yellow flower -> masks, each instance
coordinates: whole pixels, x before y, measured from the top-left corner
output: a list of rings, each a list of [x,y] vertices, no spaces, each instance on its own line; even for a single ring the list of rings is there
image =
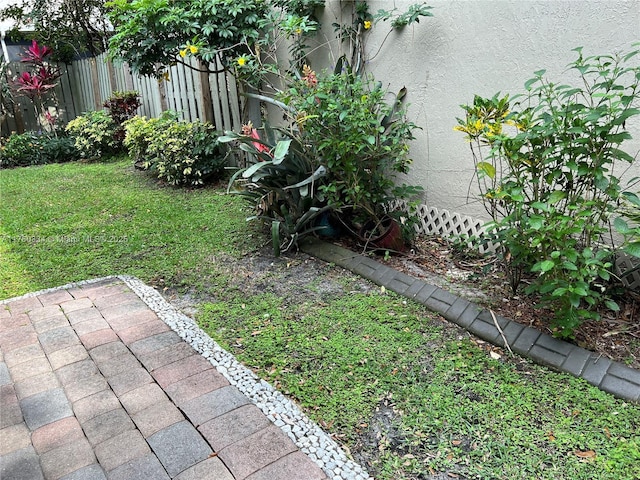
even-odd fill
[[[243,57],[239,57],[237,61],[238,65],[242,67],[243,66],[246,64],[246,59]]]
[[[181,49],[179,53],[182,58],[184,58],[186,56],[187,50],[185,49],[182,50]]]
[[[189,48],[191,54],[196,54],[198,51],[198,47],[193,45],[190,45]]]
[[[295,31],[295,33],[299,35],[300,34],[302,33],[302,29],[301,28],[297,28]]]
[[[367,30],[371,28],[372,26],[372,22],[368,20],[366,21],[364,21],[364,26],[365,30]]]

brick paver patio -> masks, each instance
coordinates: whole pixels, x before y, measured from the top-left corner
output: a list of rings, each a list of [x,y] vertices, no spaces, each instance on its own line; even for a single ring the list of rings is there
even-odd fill
[[[126,285],[117,278],[15,300],[0,306],[0,477],[4,480],[81,480],[105,479],[254,480],[319,480],[327,478],[322,470],[212,365],[174,332]]]

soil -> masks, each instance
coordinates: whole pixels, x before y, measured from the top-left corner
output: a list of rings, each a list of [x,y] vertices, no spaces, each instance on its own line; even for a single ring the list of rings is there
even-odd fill
[[[508,280],[495,258],[484,256],[472,256],[467,252],[455,248],[445,239],[433,236],[420,236],[414,241],[413,248],[402,254],[388,256],[376,255],[376,259],[394,268],[450,291],[498,314],[549,334],[555,334],[550,327],[552,316],[552,311],[537,306],[537,298],[523,294],[513,295]],[[236,287],[247,293],[269,291],[284,298],[302,298],[316,295],[321,302],[324,295],[335,293],[342,288],[337,279],[326,278],[340,274],[325,264],[301,253],[289,253],[274,259],[269,246],[239,259],[220,257],[211,260],[229,268],[236,280]],[[601,320],[584,322],[574,333],[574,338],[563,339],[611,359],[640,370],[640,293],[627,290],[615,298],[620,307],[620,311],[601,310]],[[195,305],[207,299],[167,293],[171,301],[188,314],[194,313]],[[362,247],[348,240],[340,240],[341,245],[362,254]],[[366,290],[369,284],[363,280],[359,288]]]

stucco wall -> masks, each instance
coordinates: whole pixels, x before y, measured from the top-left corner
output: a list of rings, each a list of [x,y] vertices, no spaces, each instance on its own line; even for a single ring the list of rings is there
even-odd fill
[[[546,69],[551,79],[566,82],[565,66],[576,58],[573,48],[583,46],[585,55],[606,54],[629,50],[633,42],[640,41],[640,0],[617,1],[613,0],[588,1],[584,0],[431,0],[434,17],[421,19],[420,23],[390,35],[377,56],[369,62],[367,69],[394,92],[404,85],[409,89],[410,119],[420,126],[411,150],[414,161],[410,182],[425,186],[425,204],[480,218],[486,217],[483,209],[477,202],[470,204],[467,198],[467,190],[473,178],[473,165],[468,146],[462,133],[453,131],[457,116],[464,116],[459,105],[472,102],[474,94],[491,96],[498,92],[514,94],[524,92],[523,86],[535,70]],[[366,45],[370,56],[379,49],[382,40],[389,31],[388,23],[379,23],[367,36]],[[323,24],[328,25],[338,20],[347,2],[328,0],[324,13]],[[396,7],[402,12],[414,1],[369,1],[371,12]],[[632,124],[634,140],[624,149],[635,156],[640,149],[640,121]],[[338,45],[333,43],[332,54],[323,53],[324,61],[331,62],[338,52]],[[625,174],[627,178],[640,174],[639,168]]]

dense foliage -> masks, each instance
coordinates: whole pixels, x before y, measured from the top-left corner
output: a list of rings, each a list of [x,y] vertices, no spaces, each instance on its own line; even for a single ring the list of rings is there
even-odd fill
[[[193,55],[208,63],[223,58],[227,66],[248,52],[248,47],[255,45],[260,36],[268,10],[268,3],[263,0],[198,0],[194,1],[180,0],[114,0],[107,3],[110,19],[117,31],[110,39],[109,47],[111,56],[124,59],[135,70],[144,75],[161,76],[167,67],[178,62],[184,62],[185,57]]]
[[[403,102],[406,92],[403,88],[397,95],[392,96],[369,78],[356,75],[345,66],[344,71],[318,76],[307,68],[302,79],[292,84],[291,88],[283,94],[282,99],[293,111],[293,119],[305,143],[314,144],[320,163],[327,168],[327,183],[320,188],[326,195],[328,203],[337,209],[349,209],[357,219],[379,219],[391,201],[410,197],[420,192],[421,188],[398,184],[400,175],[408,173],[410,164],[408,142],[413,139],[413,130],[417,127],[406,118]]]
[[[71,121],[66,125],[66,130],[75,140],[75,145],[83,158],[92,159],[97,159],[104,156],[109,156],[118,152],[121,148],[121,144],[116,138],[116,134],[118,127],[109,113],[104,110],[87,112]]]
[[[11,167],[17,167],[55,163],[77,160],[80,156],[78,151],[75,146],[74,139],[64,135],[55,135],[44,133],[27,132],[23,134],[14,134],[0,144],[0,167],[4,168]]]
[[[56,0],[23,0],[19,3],[14,3],[0,10],[0,19],[9,20],[15,25],[14,30],[8,33],[12,37],[20,38],[22,30],[28,30],[30,35],[54,48],[54,59],[68,63],[79,53],[88,52],[94,56],[106,50],[106,41],[110,27],[105,15],[105,8],[103,0],[74,0],[73,2]]]
[[[248,167],[239,170],[230,180],[230,190],[241,195],[255,208],[255,215],[249,218],[259,220],[270,228],[275,255],[297,243],[299,239],[312,232],[320,230],[319,217],[332,209],[321,190],[326,183],[326,168],[322,165],[313,145],[304,142],[290,130],[265,128],[264,140],[259,137],[258,131],[247,124],[242,135],[230,134],[220,139],[224,142],[238,142],[241,149],[250,154],[252,158]]]
[[[186,185],[197,186],[220,176],[227,163],[227,151],[219,141],[219,134],[212,125],[198,121],[193,122],[177,121],[175,113],[169,112],[156,119],[147,119],[143,117],[135,117],[124,124],[126,133],[125,145],[139,167],[151,171],[160,179],[174,185]]]
[[[527,93],[516,102],[510,102],[508,97],[475,98],[473,105],[463,107],[467,115],[456,128],[466,133],[476,162],[478,186],[484,204],[493,221],[490,228],[504,249],[504,258],[515,291],[523,271],[537,274],[535,282],[527,288],[527,292],[540,294],[544,302],[555,305],[557,314],[554,327],[559,335],[569,335],[583,320],[598,317],[597,308],[602,303],[615,310],[619,307],[606,294],[606,284],[609,280],[614,251],[605,241],[622,195],[621,183],[615,165],[633,163],[635,159],[619,147],[632,136],[625,127],[629,119],[639,114],[640,65],[635,64],[639,50],[620,55],[584,56],[578,48],[578,59],[569,66],[581,79],[576,85],[554,84],[545,77],[545,71],[539,71],[525,85]]]

